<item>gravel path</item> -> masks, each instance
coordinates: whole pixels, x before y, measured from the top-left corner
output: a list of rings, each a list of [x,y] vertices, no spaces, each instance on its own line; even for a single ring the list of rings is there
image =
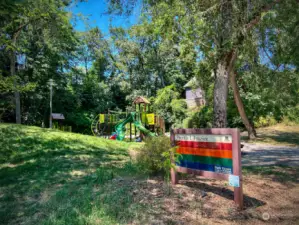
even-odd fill
[[[242,165],[245,166],[262,166],[279,164],[282,165],[295,166],[299,166],[299,146],[297,147],[280,146],[276,146],[264,144],[255,144],[241,143],[245,145],[242,149]]]

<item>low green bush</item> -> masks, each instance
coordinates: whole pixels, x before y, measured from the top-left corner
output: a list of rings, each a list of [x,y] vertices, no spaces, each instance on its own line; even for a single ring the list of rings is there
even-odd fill
[[[167,175],[171,168],[172,167],[170,158],[173,151],[173,153],[175,157],[175,161],[178,156],[179,155],[175,153],[175,149],[171,147],[170,138],[168,137],[162,136],[158,136],[160,137],[147,138],[143,147],[141,148],[139,153],[136,158],[137,163],[139,168],[143,173],[150,174],[154,174],[163,173]]]

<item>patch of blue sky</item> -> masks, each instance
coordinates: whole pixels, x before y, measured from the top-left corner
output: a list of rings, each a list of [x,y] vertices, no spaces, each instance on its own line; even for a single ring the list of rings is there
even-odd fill
[[[141,13],[141,5],[139,2],[134,9],[132,15],[128,16],[109,15],[107,12],[108,8],[107,2],[104,0],[89,0],[85,2],[80,2],[71,5],[68,9],[73,15],[78,15],[73,17],[72,23],[77,31],[85,31],[91,28],[99,27],[105,36],[108,35],[109,37],[109,26],[128,28],[138,23],[138,20]]]

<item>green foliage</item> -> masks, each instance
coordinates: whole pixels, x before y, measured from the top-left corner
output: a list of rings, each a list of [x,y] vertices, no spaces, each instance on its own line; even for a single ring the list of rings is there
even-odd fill
[[[274,117],[269,115],[265,117],[262,116],[256,119],[258,120],[254,121],[254,124],[256,128],[265,127],[274,125],[278,123]]]
[[[164,118],[167,123],[171,123],[175,126],[180,126],[180,125],[185,117],[186,113],[187,106],[186,102],[182,99],[178,99],[180,98],[180,94],[179,93],[176,89],[174,85],[169,85],[164,88],[159,90],[153,105],[153,108],[156,113]]]
[[[137,164],[140,168],[140,171],[142,171],[147,174],[156,174],[162,172],[166,173],[166,177],[169,177],[169,172],[173,165],[172,164],[170,160],[171,160],[171,154],[175,155],[174,156],[174,161],[178,160],[179,155],[175,152],[175,148],[171,148],[170,137],[160,136],[159,137],[149,138],[146,139],[144,144],[138,153],[137,158]]]
[[[174,127],[181,127],[182,122],[185,117],[186,117],[187,109],[187,104],[185,100],[186,99],[173,99],[170,104],[171,105],[173,122],[174,123]]]
[[[234,67],[241,96],[248,118],[259,126],[274,123],[265,118],[272,116],[279,122],[282,118],[287,121],[286,109],[294,107],[299,102],[298,54],[295,50],[298,33],[295,28],[298,20],[298,7],[293,7],[298,3],[294,0],[280,2],[272,5],[267,1],[256,2],[249,5],[239,1],[216,3],[196,0],[192,5],[183,0],[166,1],[144,1],[139,23],[127,28],[110,26],[108,39],[97,26],[84,32],[75,32],[67,8],[72,2],[62,0],[45,2],[41,0],[25,0],[0,3],[1,18],[0,27],[0,42],[3,47],[0,51],[0,91],[1,119],[7,121],[14,121],[13,109],[15,102],[13,98],[13,90],[21,91],[22,121],[26,124],[42,125],[48,123],[49,105],[49,91],[47,83],[50,78],[55,81],[53,100],[53,112],[62,112],[65,116],[67,125],[73,126],[75,132],[88,133],[91,118],[95,115],[105,112],[109,109],[134,110],[130,103],[137,96],[145,96],[152,99],[152,110],[165,119],[167,127],[211,127],[211,118],[215,75],[218,60],[233,48],[238,49],[238,56]],[[184,86],[192,77],[196,77],[205,93],[206,100],[209,105],[208,110],[202,109],[200,113],[188,112],[184,98]],[[230,91],[227,106],[228,127],[244,127]],[[122,6],[133,8],[136,1],[132,0],[128,4],[123,1],[109,1],[111,7],[122,13],[126,11]],[[12,50],[16,55],[16,76],[10,76],[10,54]],[[248,31],[244,28],[255,18],[259,18],[258,25]],[[266,12],[259,12],[264,8],[270,9]],[[12,40],[17,35],[16,43]],[[220,7],[223,3],[227,7]]]
[[[299,124],[299,105],[294,106],[296,107],[291,107],[284,110],[284,113],[283,122],[288,125]]]
[[[4,77],[0,75],[0,92],[3,93],[11,93],[16,90],[17,90],[22,93],[26,92],[30,92],[34,91],[36,87],[36,83],[30,83],[30,82],[23,85],[14,85],[14,82],[19,83],[20,79],[19,77],[14,76]]]
[[[186,128],[211,128],[212,126],[212,110],[209,106],[205,106],[198,110],[194,111],[190,111],[188,114],[188,116],[183,122],[183,127]]]

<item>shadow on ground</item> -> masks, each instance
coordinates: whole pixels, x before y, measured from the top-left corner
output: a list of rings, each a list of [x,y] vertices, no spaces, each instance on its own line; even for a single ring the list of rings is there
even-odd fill
[[[217,186],[213,185],[210,185],[199,181],[193,182],[195,181],[190,181],[186,180],[188,181],[181,181],[180,183],[187,186],[191,188],[196,188],[200,190],[201,190],[215,194],[227,199],[228,200],[234,201],[234,192],[224,187]],[[249,196],[245,194],[244,197],[244,207],[247,208],[252,207],[256,207],[260,206],[265,205],[265,202]]]
[[[271,166],[251,166],[243,167],[243,173],[246,175],[257,175],[262,177],[266,177],[269,179],[273,180],[273,181],[291,185],[293,183],[299,183],[299,167],[293,167],[282,165],[273,165]]]
[[[136,168],[130,162],[126,144],[83,136],[72,135],[67,133],[38,129],[27,130],[23,128],[17,129],[13,127],[1,129],[0,142],[2,146],[0,153],[3,157],[0,163],[0,216],[2,224],[131,224],[177,224],[181,223],[189,224],[200,220],[204,223],[216,223],[229,224],[237,218],[239,212],[234,210],[233,193],[223,182],[202,180],[185,177],[180,180],[180,184],[170,189],[166,186],[162,178],[146,179],[120,175],[127,174]],[[286,176],[284,170],[294,174],[292,179],[298,179],[298,172],[284,168],[275,170],[253,167],[245,169],[247,174],[259,174],[267,176],[273,176],[273,179],[281,179]],[[245,198],[245,208],[252,209],[266,205],[265,201],[246,193]],[[242,222],[245,217],[237,220]]]
[[[73,138],[67,133],[51,131],[46,129],[36,129],[27,130],[21,126],[9,126],[1,131],[0,143],[3,145],[0,151],[1,156],[0,169],[0,213],[1,223],[8,224],[31,224],[51,216],[56,217],[54,212],[66,205],[61,201],[73,199],[79,203],[77,214],[72,215],[72,211],[76,208],[67,207],[72,219],[69,224],[76,223],[76,218],[83,221],[80,210],[83,209],[82,214],[87,215],[87,211],[91,209],[90,202],[91,204],[90,194],[85,194],[92,192],[93,186],[107,178],[112,180],[113,176],[112,171],[117,170],[122,167],[124,163],[128,158],[127,149],[105,140],[94,143],[85,140],[85,136],[80,136],[81,140]],[[87,204],[87,207],[82,207],[83,202]]]

